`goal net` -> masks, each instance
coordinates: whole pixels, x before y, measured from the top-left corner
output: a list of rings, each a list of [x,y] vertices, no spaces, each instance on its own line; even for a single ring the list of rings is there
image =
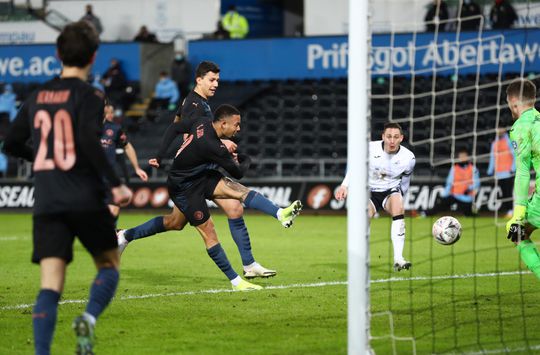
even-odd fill
[[[500,164],[500,152],[492,148],[507,134],[513,122],[506,101],[506,86],[516,78],[528,78],[540,86],[540,29],[532,24],[540,9],[540,1],[513,1],[518,17],[513,30],[486,30],[494,25],[488,20],[492,2],[478,2],[484,15],[465,16],[460,13],[470,2],[448,1],[449,20],[432,20],[432,32],[425,32],[424,23],[378,23],[373,20],[369,21],[371,45],[369,52],[371,82],[370,105],[371,140],[380,140],[385,122],[397,122],[403,127],[405,136],[403,144],[416,154],[416,165],[410,190],[404,200],[406,215],[406,243],[404,255],[413,265],[410,270],[394,271],[390,233],[391,220],[385,213],[370,222],[369,346],[378,354],[443,353],[488,354],[505,353],[540,353],[539,294],[540,282],[523,264],[515,247],[506,237],[505,225],[512,208],[512,193],[505,191],[504,179],[514,177],[498,173],[496,164]],[[466,150],[473,167],[479,174],[478,186],[474,188],[474,201],[466,212],[460,204],[452,203],[439,210],[451,167],[459,163],[458,153]],[[431,234],[432,223],[445,214],[457,218],[462,226],[462,237],[455,245],[447,246],[436,243]],[[376,33],[379,28],[392,29],[384,33]],[[427,1],[417,3],[429,5]]]

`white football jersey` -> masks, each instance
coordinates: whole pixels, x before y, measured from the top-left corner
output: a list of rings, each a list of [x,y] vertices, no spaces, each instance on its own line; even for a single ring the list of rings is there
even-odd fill
[[[384,151],[382,139],[379,141],[373,141],[369,143],[369,171],[368,184],[371,191],[385,191],[394,188],[399,187],[404,195],[407,191],[410,184],[410,177],[413,171],[415,164],[415,155],[408,149],[401,145],[397,153],[389,154]]]

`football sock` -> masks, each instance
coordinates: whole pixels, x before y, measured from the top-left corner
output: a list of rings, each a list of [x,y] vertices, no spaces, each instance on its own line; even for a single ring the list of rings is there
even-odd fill
[[[529,269],[529,270],[533,272],[538,279],[540,279],[540,256],[536,247],[534,243],[530,240],[524,240],[517,245],[520,256],[522,260]]]
[[[130,242],[135,239],[138,239],[148,237],[166,231],[163,221],[163,217],[159,216],[152,219],[136,227],[126,230],[124,236],[128,242]]]
[[[255,209],[263,212],[266,214],[270,215],[277,219],[277,213],[279,208],[268,199],[259,193],[253,190],[251,190],[248,194],[244,202],[245,206],[249,208]]]
[[[398,261],[403,260],[403,253],[405,238],[405,226],[404,215],[400,215],[392,217],[391,230],[391,238],[393,246],[394,254],[394,261]]]
[[[86,320],[93,326],[95,326],[96,322],[96,318],[90,314],[86,312],[84,312],[82,316]]]
[[[239,276],[234,270],[231,265],[227,257],[225,252],[219,243],[206,250],[208,254],[215,263],[227,277],[230,280],[232,280]]]
[[[238,286],[242,280],[239,275],[238,277],[237,275],[237,277],[231,280],[230,281],[233,287],[234,286]]]
[[[255,260],[252,254],[250,240],[248,231],[244,221],[242,217],[234,219],[228,219],[228,222],[231,234],[238,248],[244,266],[252,264]]]
[[[99,271],[91,287],[89,301],[86,308],[86,312],[97,319],[110,302],[114,295],[119,281],[119,273],[117,269],[113,268],[101,268]]]
[[[46,355],[50,354],[50,348],[55,328],[57,313],[58,302],[60,298],[60,293],[49,289],[41,289],[37,297],[36,303],[33,309],[32,317],[34,337],[36,355]]]

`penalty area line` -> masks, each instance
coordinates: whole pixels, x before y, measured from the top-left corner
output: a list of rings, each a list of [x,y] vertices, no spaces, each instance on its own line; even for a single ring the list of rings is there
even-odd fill
[[[486,273],[434,276],[430,277],[426,276],[408,277],[397,277],[371,280],[370,283],[374,284],[381,283],[413,281],[441,280],[462,279],[479,278],[501,276],[512,276],[531,273],[527,271],[514,271],[512,272]],[[115,297],[114,301],[119,301],[168,297],[210,294],[217,294],[237,292],[231,289],[209,289],[207,290],[189,291],[135,295],[125,295]],[[348,281],[328,281],[330,282],[308,283],[301,283],[285,285],[266,286],[262,290],[275,290],[299,288],[311,288],[348,285]],[[0,310],[11,310],[32,308],[35,304],[20,304],[0,307]],[[88,299],[80,299],[76,300],[64,300],[59,302],[60,305],[67,304],[75,304],[86,303]]]

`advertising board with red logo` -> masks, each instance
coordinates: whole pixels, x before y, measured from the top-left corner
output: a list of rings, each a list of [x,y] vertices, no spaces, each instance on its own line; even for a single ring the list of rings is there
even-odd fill
[[[262,181],[250,183],[246,183],[246,186],[259,192],[267,197],[280,207],[284,207],[298,199],[302,201],[305,211],[346,211],[346,201],[339,201],[335,199],[334,194],[339,185],[339,182],[322,181],[296,181],[268,182]],[[133,183],[129,185],[133,192],[133,198],[131,204],[123,208],[132,210],[143,209],[170,209],[173,205],[165,183]],[[34,188],[31,183],[9,182],[0,182],[0,211],[10,209],[32,209],[34,202]],[[441,184],[425,183],[427,184],[412,184],[405,198],[405,210],[426,210],[431,208],[444,188]],[[501,194],[500,188],[489,185],[482,185],[476,196],[476,205],[480,211],[493,211],[498,210],[501,204],[500,198]],[[209,207],[217,207],[213,202],[208,201]]]

